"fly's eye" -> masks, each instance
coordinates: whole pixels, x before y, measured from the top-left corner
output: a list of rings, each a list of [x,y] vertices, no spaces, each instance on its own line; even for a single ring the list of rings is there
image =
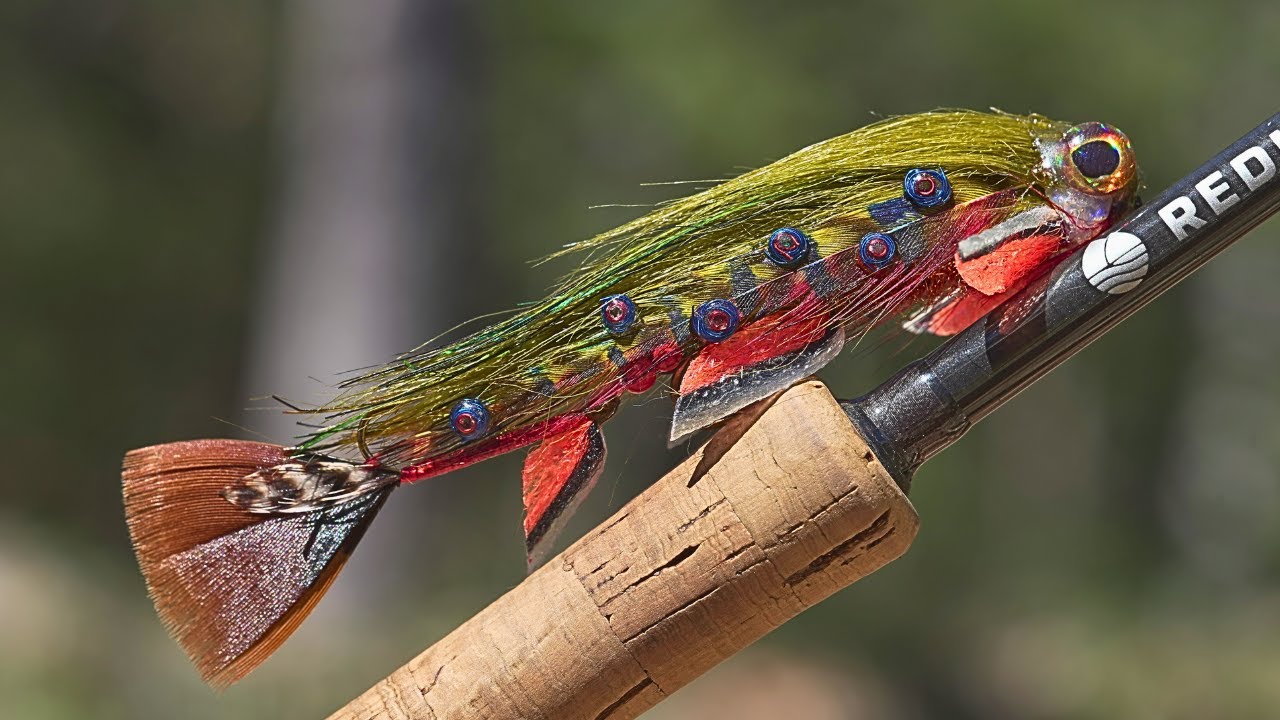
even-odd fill
[[[1072,152],[1071,157],[1073,163],[1083,176],[1089,179],[1094,180],[1110,175],[1117,169],[1120,163],[1120,152],[1111,144],[1104,140],[1092,140],[1078,147]]]
[[[1102,123],[1092,122],[1079,125],[1068,130],[1056,147],[1054,165],[1060,177],[1072,185],[1091,194],[1109,194],[1131,186],[1136,178],[1137,168],[1127,136],[1110,126]]]

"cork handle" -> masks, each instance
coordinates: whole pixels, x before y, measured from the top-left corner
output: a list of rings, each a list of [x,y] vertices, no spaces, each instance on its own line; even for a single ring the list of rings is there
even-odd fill
[[[331,716],[341,720],[479,718],[621,719],[634,717],[810,606],[897,558],[911,545],[919,523],[914,510],[823,385],[807,381],[735,420],[684,462],[609,519],[457,629]]]

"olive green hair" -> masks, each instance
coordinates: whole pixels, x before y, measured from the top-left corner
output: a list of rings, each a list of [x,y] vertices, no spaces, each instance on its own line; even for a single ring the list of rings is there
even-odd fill
[[[450,409],[463,397],[481,398],[493,415],[495,432],[510,430],[581,407],[585,397],[617,377],[617,368],[606,360],[610,347],[632,348],[655,332],[668,332],[672,303],[687,310],[728,287],[730,261],[758,256],[767,234],[780,227],[804,227],[829,254],[857,241],[838,232],[836,220],[867,216],[869,206],[901,197],[904,172],[919,167],[944,168],[957,204],[1003,189],[1032,186],[1041,160],[1035,139],[1061,132],[1066,125],[1035,116],[965,111],[941,111],[890,118],[807,147],[777,161],[681,199],[671,201],[634,220],[555,253],[579,255],[583,263],[561,281],[550,296],[449,345],[422,348],[344,384],[344,391],[332,402],[311,412],[327,414],[330,425],[309,437],[306,448],[370,448],[387,464],[412,464],[459,446],[449,424]],[[638,306],[640,332],[622,342],[604,329],[598,313],[602,297],[625,292]],[[569,375],[591,372],[597,370],[567,393],[548,393],[546,386]],[[788,271],[760,266],[756,271],[762,283]]]

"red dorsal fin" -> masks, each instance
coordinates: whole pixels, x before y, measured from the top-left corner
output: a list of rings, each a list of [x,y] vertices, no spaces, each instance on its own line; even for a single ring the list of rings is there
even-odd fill
[[[523,469],[524,529],[530,570],[543,560],[563,525],[595,484],[603,468],[606,453],[603,437],[597,423],[583,415],[579,422],[566,431],[541,442],[527,456]]]

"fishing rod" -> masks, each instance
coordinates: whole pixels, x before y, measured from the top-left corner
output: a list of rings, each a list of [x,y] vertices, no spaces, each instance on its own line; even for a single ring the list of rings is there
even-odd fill
[[[914,539],[919,520],[904,494],[916,469],[1013,396],[1191,273],[1280,209],[1280,114],[1269,119],[1101,236],[1089,242],[969,327],[859,399],[836,402],[819,382],[805,382],[740,413],[689,458],[602,524],[460,627],[331,716],[337,720],[474,716],[501,718],[632,718],[804,610],[902,555]]]
[[[853,421],[904,490],[917,467],[959,439],[974,424],[1214,257],[1280,209],[1280,183],[1276,168],[1280,160],[1280,116],[1276,114],[1132,214],[1110,233],[1090,242],[973,325],[859,399],[842,403]]]

